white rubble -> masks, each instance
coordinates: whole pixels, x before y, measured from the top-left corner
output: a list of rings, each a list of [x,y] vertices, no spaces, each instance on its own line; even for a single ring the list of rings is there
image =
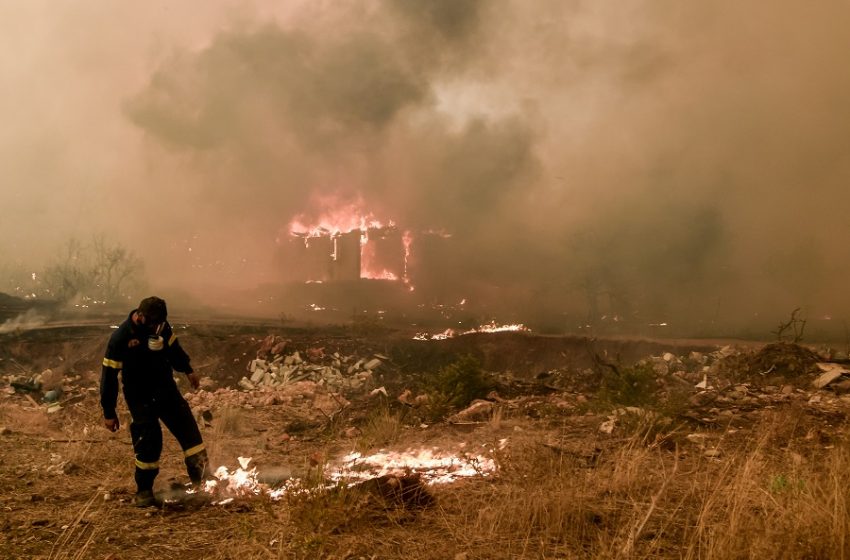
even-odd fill
[[[339,391],[348,390],[358,391],[368,389],[374,378],[374,371],[383,365],[383,361],[377,357],[361,358],[354,356],[342,356],[337,352],[326,356],[321,352],[313,352],[308,349],[309,361],[303,359],[299,351],[295,351],[287,355],[276,355],[267,360],[258,358],[250,361],[247,368],[250,375],[241,378],[237,385],[246,391],[251,391],[271,389],[304,380],[314,382],[331,390]]]

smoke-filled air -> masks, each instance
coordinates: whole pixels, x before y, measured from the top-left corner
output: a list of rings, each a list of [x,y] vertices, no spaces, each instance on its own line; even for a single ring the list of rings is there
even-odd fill
[[[592,328],[617,332],[731,335],[747,332],[765,333],[799,307],[813,329],[843,333],[850,311],[848,242],[850,235],[850,6],[845,2],[729,2],[522,0],[203,1],[126,3],[88,0],[33,0],[0,3],[0,112],[0,291],[16,297],[66,301],[67,305],[132,304],[152,292],[187,307],[254,316],[311,316],[335,321],[356,313],[385,313],[399,321],[518,321],[546,333]],[[77,281],[83,261],[99,273],[100,296]]]

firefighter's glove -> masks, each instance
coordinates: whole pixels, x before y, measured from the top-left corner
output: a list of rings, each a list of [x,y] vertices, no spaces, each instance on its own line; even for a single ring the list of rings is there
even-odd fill
[[[200,385],[200,379],[197,374],[193,372],[186,375],[188,381],[193,389],[197,390]]]

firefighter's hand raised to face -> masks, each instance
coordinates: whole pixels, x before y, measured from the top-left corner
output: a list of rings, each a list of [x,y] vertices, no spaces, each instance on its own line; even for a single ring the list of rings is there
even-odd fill
[[[120,423],[117,417],[110,419],[104,419],[104,424],[106,428],[112,432],[119,431]]]

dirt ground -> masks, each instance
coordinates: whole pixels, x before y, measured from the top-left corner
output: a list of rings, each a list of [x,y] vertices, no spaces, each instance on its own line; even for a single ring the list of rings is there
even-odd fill
[[[819,372],[806,363],[798,372],[751,371],[741,365],[763,345],[745,343],[734,348],[709,341],[591,340],[573,337],[544,337],[523,333],[475,334],[442,341],[414,341],[410,332],[360,327],[293,328],[278,325],[175,322],[175,327],[198,372],[208,379],[200,395],[190,394],[214,466],[238,467],[238,457],[249,457],[267,488],[296,479],[312,490],[275,499],[267,495],[236,496],[230,501],[184,499],[185,476],[179,447],[167,431],[157,491],[165,497],[171,488],[182,497],[158,509],[133,507],[133,458],[126,407],[119,401],[122,429],[113,435],[102,427],[97,388],[103,348],[111,331],[109,324],[69,325],[0,335],[0,558],[82,559],[225,558],[628,558],[837,557],[845,553],[850,496],[827,489],[831,465],[841,466],[848,452],[846,419],[850,403],[838,390],[811,387]],[[497,469],[444,484],[416,486],[428,497],[426,506],[392,498],[381,485],[327,486],[330,470],[349,452],[425,450],[491,459]],[[380,356],[381,363],[363,385],[348,389],[310,382],[247,390],[239,385],[270,335],[286,341],[284,354],[339,356],[355,362]],[[469,354],[495,383],[480,412],[449,410],[442,417],[401,395],[425,394],[424,378]],[[794,534],[794,546],[770,535],[786,523],[802,526],[793,516],[810,497],[815,526]],[[60,407],[43,402],[46,388],[27,388],[21,381],[50,369],[61,381]],[[630,383],[627,390],[598,382],[608,368]],[[650,384],[644,402],[630,401],[646,382]],[[751,537],[770,517],[774,527]],[[643,358],[646,369],[630,367]],[[380,479],[398,485],[403,478]],[[649,371],[649,378],[627,377]]]

